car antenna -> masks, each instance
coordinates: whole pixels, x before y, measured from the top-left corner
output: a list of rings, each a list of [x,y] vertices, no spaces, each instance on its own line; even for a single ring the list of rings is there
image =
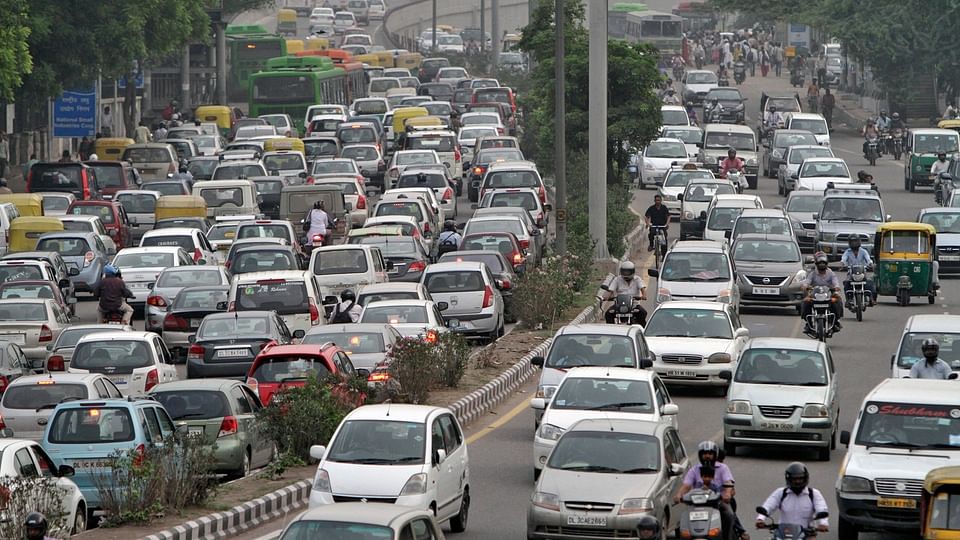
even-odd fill
[[[393,401],[389,400],[385,403],[387,403],[387,407],[386,416],[389,417],[392,404],[392,402]]]
[[[606,419],[610,427],[610,432],[615,432],[615,429],[609,416],[609,412],[605,412],[604,415],[604,419]]]

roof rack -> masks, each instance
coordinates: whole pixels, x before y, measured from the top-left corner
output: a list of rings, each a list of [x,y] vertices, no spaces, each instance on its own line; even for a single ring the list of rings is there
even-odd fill
[[[866,184],[862,183],[844,184],[836,184],[833,182],[828,182],[826,187],[824,190],[824,195],[830,194],[847,193],[862,193],[868,191],[873,191],[879,193],[879,187],[874,183]]]

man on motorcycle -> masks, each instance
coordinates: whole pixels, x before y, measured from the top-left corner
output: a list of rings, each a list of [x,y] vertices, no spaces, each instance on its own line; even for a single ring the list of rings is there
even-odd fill
[[[764,117],[763,121],[764,125],[768,129],[777,129],[783,122],[783,118],[781,113],[777,111],[776,107],[771,106],[768,110]]]
[[[634,263],[629,261],[622,261],[619,267],[619,275],[610,284],[606,293],[604,300],[609,300],[615,298],[621,294],[628,294],[635,300],[645,300],[646,296],[645,292],[646,288],[641,279],[635,276],[636,269]],[[633,311],[633,315],[634,323],[646,326],[646,310],[638,304],[634,304]],[[615,319],[615,314],[612,306],[605,312],[605,319],[607,324],[613,324]]]
[[[698,120],[695,108],[693,104],[688,102],[686,105],[686,111],[689,119],[692,125],[698,125]]]
[[[872,184],[875,178],[870,174],[863,170],[859,170],[857,174],[857,183],[861,183]]]
[[[822,252],[817,252],[814,257],[816,270],[808,273],[803,283],[803,290],[809,294],[815,286],[828,286],[833,292],[839,294],[841,287],[839,280],[834,272],[828,268],[828,257]],[[805,324],[804,333],[812,333],[813,329],[807,317],[812,313],[813,305],[811,298],[807,298],[802,302],[801,317]],[[830,303],[830,308],[835,317],[833,332],[841,330],[840,320],[842,313],[842,305],[839,301]]]
[[[666,105],[681,105],[680,100],[676,93],[672,87],[667,89],[666,95],[664,96],[662,101]]]
[[[916,362],[911,368],[909,378],[920,379],[948,379],[952,372],[950,366],[943,360],[938,358],[939,350],[939,343],[933,338],[926,338],[921,345],[921,350],[925,360]]]
[[[736,156],[736,149],[730,148],[728,151],[728,156],[720,164],[720,177],[726,178],[728,172],[735,170],[744,173],[744,161]]]
[[[867,158],[869,144],[871,139],[879,141],[879,131],[876,126],[875,122],[871,118],[862,131],[864,138],[862,149],[865,158]],[[879,145],[878,147],[878,156],[879,154]]]
[[[439,246],[438,250],[440,255],[452,251],[456,251],[462,239],[461,235],[458,233],[455,222],[452,220],[446,220],[443,226],[443,230],[439,236]]]
[[[876,126],[879,131],[883,132],[889,130],[891,125],[892,120],[885,110],[882,110],[876,120]]]
[[[931,167],[930,174],[937,177],[940,173],[948,172],[950,164],[947,160],[947,156],[946,153],[941,151],[942,152],[938,152],[937,160],[933,162]]]
[[[721,494],[721,501],[717,508],[720,512],[723,531],[722,538],[729,538],[728,533],[732,528],[742,540],[750,540],[739,522],[733,508],[733,498],[735,494],[735,480],[728,466],[718,461],[720,451],[718,446],[715,442],[708,440],[701,442],[698,446],[698,455],[699,463],[689,469],[684,476],[682,484],[673,499],[675,504],[679,504],[682,500],[683,496],[692,490],[705,488]],[[705,468],[713,472],[712,481],[707,485],[701,473]]]
[[[670,218],[669,210],[666,206],[662,204],[662,198],[659,194],[654,196],[654,204],[647,209],[644,215],[645,223],[648,229],[648,251],[653,251],[654,247],[655,231],[654,227],[663,227],[664,240],[667,238],[667,230]]]
[[[806,528],[818,513],[827,513],[828,506],[821,492],[815,488],[809,487],[809,473],[805,465],[799,462],[793,462],[785,470],[786,487],[775,489],[761,506],[766,510],[767,515],[772,515],[775,511],[780,511],[780,524],[785,525],[794,525]],[[828,518],[817,519],[816,529],[820,532],[829,532]],[[767,516],[759,512],[756,518],[756,528],[765,528]]]
[[[116,313],[121,313],[121,320],[124,325],[130,325],[134,309],[126,303],[126,298],[134,298],[133,294],[126,286],[119,274],[119,269],[111,264],[107,264],[104,269],[104,277],[94,291],[94,296],[99,297],[99,320],[101,324],[108,322],[109,315]]]
[[[906,131],[906,125],[898,112],[893,112],[891,117],[890,128],[892,130],[901,129],[899,130]]]
[[[360,305],[356,304],[356,296],[353,290],[345,289],[340,296],[340,301],[334,309],[329,322],[332,324],[348,324],[358,322],[363,309]]]
[[[863,266],[865,270],[870,270],[873,266],[872,258],[866,250],[861,248],[861,237],[857,234],[851,234],[848,242],[849,248],[846,249],[841,258],[841,266],[848,270],[855,266]],[[876,289],[873,279],[866,279],[865,286],[871,295],[867,300],[869,306],[874,306],[876,299]],[[848,273],[848,279],[844,280],[843,284],[845,293],[849,293],[852,288],[851,281]]]

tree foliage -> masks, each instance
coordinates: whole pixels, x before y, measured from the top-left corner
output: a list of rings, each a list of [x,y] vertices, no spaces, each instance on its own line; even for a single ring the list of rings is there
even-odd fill
[[[0,12],[4,13],[4,17],[0,22],[0,100],[12,101],[15,91],[22,83],[23,77],[32,71],[32,62],[29,52],[28,40],[30,33],[30,29],[26,24],[28,4],[26,0],[0,0]]]

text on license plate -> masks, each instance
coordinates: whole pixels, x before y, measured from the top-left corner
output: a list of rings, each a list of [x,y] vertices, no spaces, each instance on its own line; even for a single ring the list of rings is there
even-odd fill
[[[779,288],[775,287],[753,287],[752,292],[755,295],[779,295]]]
[[[689,521],[699,521],[706,520],[710,517],[710,513],[706,511],[694,511],[689,513]]]
[[[191,319],[190,320],[190,327],[193,328],[198,328],[202,322],[203,318],[193,318]]]
[[[110,377],[111,382],[112,382],[116,385],[125,385],[128,383],[127,382],[126,378],[122,377]]]
[[[790,423],[776,422],[765,422],[760,424],[761,429],[775,430],[784,431],[790,431],[794,429],[794,424]]]
[[[147,283],[130,283],[129,285],[132,290],[144,290],[149,288]]]
[[[571,515],[567,517],[567,525],[574,525],[597,526],[605,527],[607,524],[607,520],[606,516]]]
[[[25,334],[17,334],[0,334],[0,340],[10,341],[19,345],[25,345]]]
[[[960,255],[940,255],[939,258],[942,261],[960,261]]]
[[[807,231],[806,234],[806,236],[812,238],[816,238],[817,236],[817,232],[815,231]]]
[[[917,501],[912,499],[892,498],[879,498],[877,502],[877,507],[898,508],[917,508]]]
[[[204,430],[203,426],[189,426],[188,430],[188,434],[191,436],[202,436],[204,432]]]
[[[675,377],[696,378],[696,373],[692,371],[667,371],[666,374],[668,376]]]
[[[217,358],[230,358],[243,357],[248,356],[248,349],[223,349],[217,351]]]

